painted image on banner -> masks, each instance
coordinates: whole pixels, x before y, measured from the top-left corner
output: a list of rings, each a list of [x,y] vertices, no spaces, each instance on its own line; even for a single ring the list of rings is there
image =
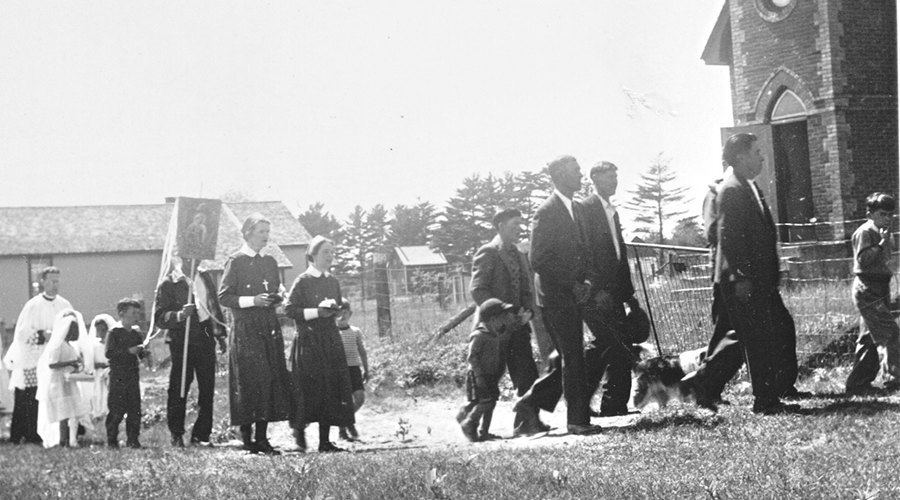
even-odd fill
[[[214,259],[215,255],[221,206],[221,201],[216,199],[208,199],[179,197],[176,201],[176,207],[178,215],[177,240],[178,255],[184,259]]]

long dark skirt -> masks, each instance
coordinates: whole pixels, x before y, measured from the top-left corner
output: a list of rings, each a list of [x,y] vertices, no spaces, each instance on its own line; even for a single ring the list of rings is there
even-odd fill
[[[293,428],[299,428],[311,422],[318,422],[325,425],[347,426],[355,423],[350,378],[341,338],[336,329],[309,329],[298,325],[298,333],[294,338],[290,357],[294,412],[291,421]]]
[[[256,314],[235,315],[234,329],[231,335],[229,358],[230,399],[231,421],[232,425],[243,425],[261,421],[271,422],[288,420],[291,412],[291,401],[290,380],[284,357],[284,341],[276,318],[267,316],[268,311],[260,311]]]

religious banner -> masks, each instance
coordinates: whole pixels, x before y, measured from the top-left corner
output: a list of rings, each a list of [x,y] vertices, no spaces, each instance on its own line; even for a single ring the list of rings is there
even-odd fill
[[[176,237],[177,255],[184,260],[192,259],[196,260],[215,259],[221,204],[221,200],[211,199],[177,197],[176,202],[177,226]]]

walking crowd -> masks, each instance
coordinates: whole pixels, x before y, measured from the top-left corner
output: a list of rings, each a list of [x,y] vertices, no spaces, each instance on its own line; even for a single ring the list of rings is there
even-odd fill
[[[585,436],[602,431],[591,418],[628,415],[635,358],[634,346],[649,338],[649,320],[635,298],[619,216],[611,200],[618,186],[616,164],[600,161],[588,171],[594,193],[583,200],[573,198],[582,183],[581,167],[573,156],[561,156],[548,164],[554,190],[534,214],[528,255],[519,249],[523,223],[521,211],[511,206],[498,209],[491,220],[498,235],[475,252],[470,292],[478,307],[474,330],[469,337],[466,400],[455,416],[465,438],[474,442],[499,438],[489,431],[503,373],[507,371],[519,397],[514,406],[514,436],[526,436],[548,431],[539,411],[553,412],[561,397],[566,399],[566,431]],[[167,421],[172,447],[185,447],[187,395],[195,377],[199,410],[188,440],[195,446],[211,446],[217,348],[228,355],[230,421],[239,428],[243,449],[251,453],[280,454],[267,437],[270,422],[289,421],[298,450],[307,451],[306,426],[317,422],[319,452],[345,451],[331,441],[331,427],[338,427],[341,439],[358,440],[354,414],[365,401],[364,385],[371,374],[360,330],[348,324],[352,313],[331,270],[335,243],[318,235],[308,245],[306,270],[286,290],[274,258],[266,254],[271,222],[258,213],[248,217],[241,228],[244,245],[226,261],[220,287],[206,271],[187,277],[182,267],[199,265],[175,257],[157,292],[153,314],[156,325],[165,330],[172,360],[167,399]],[[754,180],[766,165],[754,134],[737,134],[726,141],[722,156],[729,168],[720,182],[712,185],[703,210],[713,267],[712,315],[715,327],[700,368],[682,380],[700,407],[717,412],[724,386],[745,362],[749,371],[756,413],[768,415],[796,411],[799,406],[782,400],[804,396],[794,386],[798,374],[795,324],[781,297],[776,226],[764,197]],[[14,339],[0,367],[0,384],[7,376],[15,397],[10,442],[77,447],[79,434],[97,428],[104,419],[108,447],[119,448],[119,426],[124,418],[127,446],[140,449],[141,407],[139,363],[146,353],[146,339],[138,328],[142,304],[126,297],[117,304],[118,321],[103,313],[86,325],[82,317],[59,293],[60,270],[49,266],[40,275],[41,292],[26,303],[16,323]],[[890,228],[897,205],[891,196],[877,192],[866,199],[869,220],[852,235],[855,280],[852,294],[862,317],[855,364],[845,387],[849,394],[868,394],[879,370],[879,348],[885,351],[886,371],[894,387],[900,379],[900,330],[889,308],[892,250]],[[541,376],[532,353],[532,322],[542,321],[554,349]],[[296,323],[288,360],[276,308]],[[232,324],[228,328],[222,306],[231,310]],[[600,407],[591,408],[591,399],[600,390]],[[584,324],[594,339],[585,344]]]

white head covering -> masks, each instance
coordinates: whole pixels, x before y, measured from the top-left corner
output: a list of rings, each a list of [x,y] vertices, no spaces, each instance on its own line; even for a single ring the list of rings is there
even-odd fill
[[[46,448],[57,444],[59,440],[59,427],[56,423],[63,419],[79,416],[80,412],[76,411],[74,415],[60,415],[58,411],[50,411],[51,406],[48,402],[52,396],[51,383],[53,372],[49,365],[58,357],[58,352],[65,342],[72,322],[77,322],[79,335],[77,340],[71,344],[81,356],[79,345],[87,334],[82,315],[72,309],[66,309],[57,314],[50,339],[38,361],[37,370],[38,385],[36,398],[39,402],[38,409],[38,433],[41,437]],[[80,389],[77,398],[80,404]]]
[[[98,314],[91,322],[88,335],[79,338],[79,342],[84,360],[84,371],[89,374],[94,372],[94,366],[96,362],[106,363],[105,351],[102,340],[97,337],[97,331],[96,324],[99,320],[106,324],[108,331],[116,327],[117,321],[111,316],[107,314]]]

